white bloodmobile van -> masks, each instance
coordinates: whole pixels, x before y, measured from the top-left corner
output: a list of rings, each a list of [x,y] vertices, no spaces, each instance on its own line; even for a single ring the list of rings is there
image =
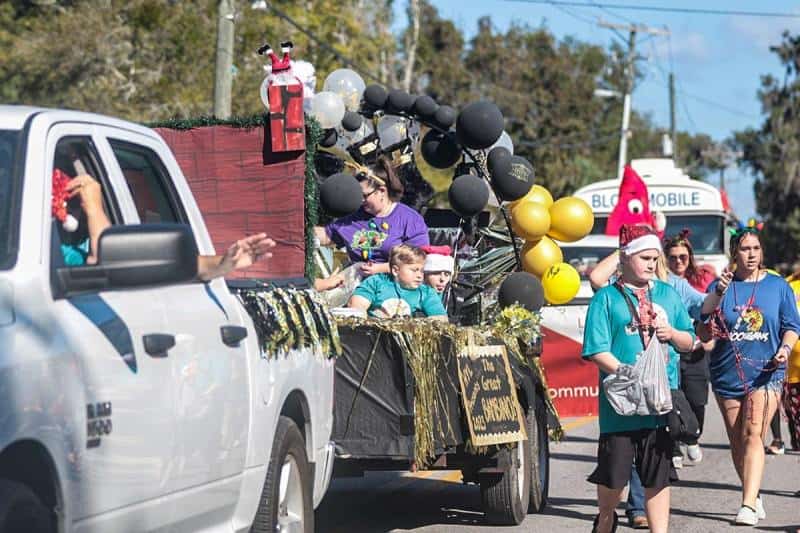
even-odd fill
[[[686,227],[692,232],[690,238],[698,264],[706,263],[714,266],[719,274],[727,263],[726,255],[728,244],[726,236],[726,224],[728,217],[724,208],[720,191],[711,185],[691,178],[674,165],[672,159],[636,159],[630,164],[648,186],[650,210],[663,212],[667,220],[665,235],[672,236]],[[616,204],[620,180],[612,179],[589,184],[575,192],[575,196],[587,201],[596,216],[592,234],[604,234],[607,219]]]

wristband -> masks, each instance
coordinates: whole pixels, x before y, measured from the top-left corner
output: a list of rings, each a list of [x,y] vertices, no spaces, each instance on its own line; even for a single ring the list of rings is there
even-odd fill
[[[792,348],[787,344],[783,343],[781,346],[778,350],[779,351],[784,349],[785,348],[787,352],[787,355],[791,353],[792,352]]]

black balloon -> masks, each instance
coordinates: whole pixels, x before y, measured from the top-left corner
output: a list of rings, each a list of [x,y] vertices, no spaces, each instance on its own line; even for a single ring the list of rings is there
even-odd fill
[[[422,156],[429,165],[438,169],[445,169],[454,165],[461,157],[461,149],[457,143],[452,133],[442,133],[432,130],[425,134],[421,142],[420,150]]]
[[[336,144],[338,140],[338,133],[334,128],[323,130],[323,135],[320,140],[319,145],[326,148],[330,148]]]
[[[405,113],[410,112],[414,102],[414,97],[400,89],[393,89],[389,91],[385,107],[388,113]]]
[[[526,272],[514,272],[507,277],[500,286],[498,293],[498,303],[502,309],[517,303],[529,311],[538,311],[544,303],[544,294],[542,284],[536,276]]]
[[[449,129],[455,122],[457,114],[453,107],[445,105],[441,105],[435,113],[432,121],[435,126],[445,130]]]
[[[514,201],[526,195],[530,190],[534,183],[534,167],[525,159],[518,156],[510,156],[506,172],[491,173],[491,181],[495,191],[502,201]],[[494,153],[499,147],[492,150]]]
[[[493,145],[500,137],[503,131],[504,121],[503,115],[494,103],[486,101],[478,101],[468,105],[459,113],[456,124],[456,130],[459,142],[466,147],[473,149],[484,149]]]
[[[327,213],[336,218],[342,217],[350,214],[354,212],[361,206],[363,198],[363,194],[360,186],[355,177],[350,174],[344,173],[338,173],[330,176],[322,182],[319,188],[319,192],[320,204]]]
[[[371,84],[365,88],[363,95],[363,99],[368,108],[375,109],[382,109],[385,105],[387,100],[388,94],[386,90],[383,86],[376,84]]]
[[[358,113],[350,111],[346,111],[343,118],[341,122],[342,126],[346,131],[353,132],[358,130],[361,126],[363,121],[362,117]]]
[[[448,195],[451,206],[453,210],[464,218],[468,218],[478,214],[486,207],[489,197],[489,191],[484,181],[476,176],[468,174],[457,177],[449,187]]]
[[[428,120],[432,119],[439,108],[439,106],[431,96],[423,95],[416,98],[412,107],[412,112],[416,115],[423,119]]]
[[[510,171],[512,154],[507,148],[501,146],[497,146],[490,151],[487,157],[487,168],[491,176],[505,174]]]

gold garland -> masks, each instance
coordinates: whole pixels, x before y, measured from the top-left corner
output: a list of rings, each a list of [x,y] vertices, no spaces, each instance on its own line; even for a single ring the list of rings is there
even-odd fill
[[[307,348],[311,348],[316,355],[331,358],[341,355],[341,345],[336,327],[326,305],[310,290],[287,288],[266,288],[257,290],[249,289],[237,291],[237,295],[253,320],[262,352],[262,356],[268,359],[288,354],[291,350]]]

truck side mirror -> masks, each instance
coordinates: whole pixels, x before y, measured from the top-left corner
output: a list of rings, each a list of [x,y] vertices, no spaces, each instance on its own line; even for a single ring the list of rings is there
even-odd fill
[[[57,269],[57,276],[62,295],[81,292],[183,283],[196,279],[198,253],[194,237],[189,226],[184,224],[146,224],[142,225],[118,225],[107,228],[100,236],[98,248],[98,263],[94,265]]]

